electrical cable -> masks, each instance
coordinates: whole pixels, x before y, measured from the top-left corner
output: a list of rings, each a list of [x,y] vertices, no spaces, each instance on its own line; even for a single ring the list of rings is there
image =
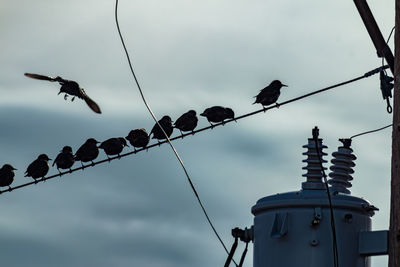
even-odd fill
[[[393,33],[395,29],[395,25],[391,30],[391,31],[387,39],[386,44],[388,44]],[[382,67],[384,64],[384,57],[382,57]]]
[[[318,134],[313,134],[313,138],[315,143],[318,159],[323,177],[327,193],[329,205],[330,213],[332,235],[333,237],[333,251],[334,263],[334,267],[338,267],[339,266],[338,261],[338,255],[337,242],[336,229],[334,215],[333,208],[330,191],[328,183],[326,174],[324,170],[322,159],[322,157],[319,150],[318,141]]]
[[[88,167],[93,167],[100,164],[118,159],[150,149],[161,145],[168,142],[167,140],[160,142],[147,146],[143,148],[121,154],[118,156],[109,157],[109,158],[93,162],[91,164],[85,165],[68,170],[33,181],[16,186],[8,188],[9,189],[0,190],[0,194],[22,188],[45,181],[81,170],[83,170]],[[312,92],[280,103],[279,105],[277,104],[266,107],[225,121],[224,122],[216,123],[211,126],[204,127],[194,131],[179,135],[169,139],[172,141],[186,137],[190,135],[194,135],[198,133],[206,130],[213,129],[219,126],[223,126],[228,123],[242,119],[256,114],[261,113],[274,108],[277,108],[295,101],[317,94],[336,87],[340,84],[346,84],[350,82],[348,81],[317,90]],[[379,67],[368,72],[363,75],[364,78],[368,77],[379,72],[383,67]],[[349,81],[359,80],[359,78],[356,78]],[[387,64],[384,68],[390,68]]]
[[[357,134],[350,137],[349,139],[353,139],[353,138],[368,134],[380,131],[387,128],[392,126],[394,124],[389,124],[389,125],[373,130],[368,131]]]
[[[194,193],[201,208],[208,222],[216,236],[226,252],[226,253],[230,254],[229,253],[225,245],[213,224],[206,210],[201,201],[197,191],[194,186],[186,168],[182,160],[177,151],[171,142],[171,141],[158,121],[155,115],[145,99],[144,95],[137,78],[134,71],[123,37],[120,28],[118,20],[118,0],[116,0],[115,9],[115,19],[118,32],[129,64],[130,69],[135,81],[143,101],[145,105],[151,116],[155,122],[160,128],[165,136],[167,141],[180,164],[184,172],[193,192]],[[237,265],[235,261],[236,267]]]

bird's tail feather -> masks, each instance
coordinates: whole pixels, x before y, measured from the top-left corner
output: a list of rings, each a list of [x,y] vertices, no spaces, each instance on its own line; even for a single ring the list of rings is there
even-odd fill
[[[85,94],[84,93],[83,98],[84,100],[89,107],[96,113],[101,114],[101,112],[100,108],[97,103],[90,98],[90,97]]]
[[[53,78],[48,76],[36,74],[30,73],[24,73],[25,76],[35,79],[44,80],[50,81],[55,82],[53,81],[58,81],[58,79],[57,78]]]

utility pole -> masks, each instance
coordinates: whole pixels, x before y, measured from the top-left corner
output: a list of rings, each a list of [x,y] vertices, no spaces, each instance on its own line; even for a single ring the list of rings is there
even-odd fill
[[[394,85],[393,108],[393,120],[392,143],[391,191],[390,225],[389,230],[389,267],[396,267],[400,266],[400,90],[400,16],[400,0],[396,0],[395,3],[395,47],[394,70]]]

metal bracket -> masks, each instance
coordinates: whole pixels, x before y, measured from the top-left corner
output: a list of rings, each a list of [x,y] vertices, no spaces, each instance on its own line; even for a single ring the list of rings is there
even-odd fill
[[[371,256],[378,255],[387,255],[388,253],[388,230],[384,230],[382,231],[370,231],[360,232],[359,235],[359,253],[363,255]]]

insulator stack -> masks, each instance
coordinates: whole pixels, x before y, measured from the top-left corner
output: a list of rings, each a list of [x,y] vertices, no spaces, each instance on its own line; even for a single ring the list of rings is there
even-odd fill
[[[332,157],[331,163],[334,164],[330,167],[331,173],[329,173],[329,177],[331,177],[328,182],[331,186],[331,192],[338,192],[346,194],[350,194],[350,191],[346,188],[350,188],[352,185],[350,181],[353,180],[352,173],[354,173],[353,167],[355,166],[354,159],[355,161],[356,157],[352,152],[354,151],[350,148],[351,144],[351,139],[339,139],[344,145],[339,147],[337,152],[332,153],[333,159]]]
[[[327,161],[323,159],[323,156],[328,155],[321,150],[328,147],[322,144],[322,138],[318,138],[319,132],[319,128],[315,127],[312,132],[313,132],[313,138],[308,138],[308,144],[304,145],[303,148],[307,148],[307,151],[302,154],[307,156],[307,158],[301,162],[305,162],[308,165],[302,168],[308,172],[304,174],[303,173],[302,177],[307,177],[307,181],[302,183],[302,189],[320,190],[326,188],[322,180],[323,176],[321,166],[321,162],[326,163]],[[317,148],[316,144],[315,139],[317,139],[319,153],[317,153]],[[326,170],[325,166],[323,170]]]

